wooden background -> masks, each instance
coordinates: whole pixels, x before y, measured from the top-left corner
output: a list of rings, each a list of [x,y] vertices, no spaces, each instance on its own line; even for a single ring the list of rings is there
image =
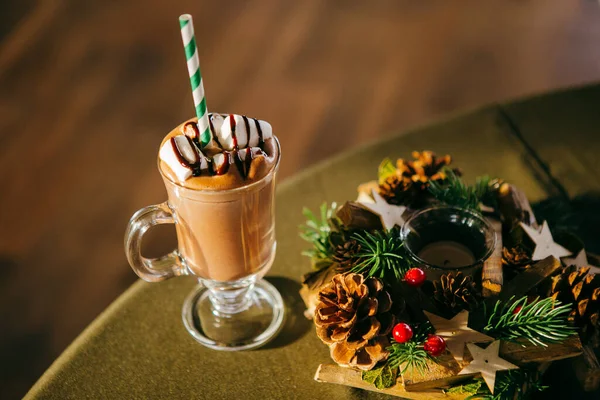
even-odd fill
[[[157,147],[164,133],[194,113],[176,16],[187,11],[194,15],[209,110],[242,113],[271,121],[283,147],[282,178],[348,147],[422,124],[451,111],[600,79],[600,9],[596,1],[407,1],[210,1],[2,0],[0,10],[0,398],[20,397],[65,347],[100,312],[135,279],[123,255],[122,242],[126,221],[137,208],[164,200],[165,194],[155,166]],[[159,229],[147,241],[148,253],[156,256],[173,245],[171,229]]]

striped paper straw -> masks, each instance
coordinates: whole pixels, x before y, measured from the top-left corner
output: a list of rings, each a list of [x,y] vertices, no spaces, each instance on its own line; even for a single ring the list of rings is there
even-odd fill
[[[211,139],[211,134],[210,129],[204,89],[195,37],[192,16],[188,14],[182,14],[179,18],[182,39],[185,51],[187,62],[187,66],[190,79],[196,113],[198,120],[198,126],[200,134],[200,141],[201,147],[207,146]]]

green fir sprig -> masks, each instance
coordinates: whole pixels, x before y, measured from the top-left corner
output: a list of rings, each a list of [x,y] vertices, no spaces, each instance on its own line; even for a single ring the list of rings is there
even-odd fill
[[[546,347],[550,343],[559,343],[576,333],[576,329],[569,324],[568,318],[571,308],[568,304],[563,305],[558,301],[551,298],[537,299],[529,303],[526,295],[525,296],[515,301],[513,296],[508,302],[497,301],[491,313],[487,319],[487,324],[484,328],[485,332],[498,339],[509,341],[516,341],[520,339],[526,339],[534,345]]]
[[[388,231],[375,231],[374,233],[364,232],[357,232],[350,236],[360,244],[360,251],[354,255],[356,262],[351,272],[363,274],[366,277],[375,277],[384,279],[393,277],[398,281],[402,280],[405,273],[410,267],[410,260],[404,255],[403,242],[397,229],[392,229]]]
[[[435,358],[425,351],[423,347],[423,343],[427,338],[428,334],[433,332],[433,328],[430,323],[424,323],[413,327],[414,331],[412,339],[405,343],[398,343],[394,341],[387,349],[390,353],[387,360],[387,364],[392,368],[398,368],[402,366],[401,374],[410,371],[416,371],[422,374],[429,370],[427,362],[429,360],[435,361]]]
[[[429,191],[434,198],[441,202],[450,206],[464,208],[476,211],[479,211],[479,204],[489,197],[492,190],[491,180],[489,176],[484,176],[477,179],[475,184],[470,186],[464,183],[460,177],[450,168],[444,168],[443,171],[447,178],[441,182],[429,181]]]
[[[303,214],[307,219],[304,225],[300,225],[300,237],[313,245],[312,249],[303,251],[302,254],[309,257],[315,261],[329,260],[332,257],[334,249],[329,239],[332,229],[329,222],[335,214],[337,205],[334,201],[329,207],[327,203],[323,203],[320,207],[320,215],[316,216],[311,210],[305,207],[303,210]]]
[[[541,375],[535,369],[521,368],[512,370],[498,371],[493,395],[489,390],[482,378],[476,378],[459,386],[455,386],[445,391],[448,393],[473,393],[464,400],[524,400],[530,398],[532,393],[546,390],[548,387],[541,384]]]
[[[386,361],[381,363],[375,368],[369,371],[363,371],[361,375],[362,380],[372,384],[379,389],[385,389],[393,386],[396,382],[398,372],[404,373],[410,370],[415,370],[423,374],[429,369],[427,362],[429,359],[435,361],[435,358],[429,355],[423,348],[423,342],[426,340],[429,333],[433,332],[433,328],[429,322],[415,326],[413,336],[410,341],[403,343],[398,343],[394,341],[387,348],[389,355]],[[404,366],[401,372],[400,366]]]
[[[424,350],[422,345],[412,341],[405,343],[393,343],[389,348],[391,353],[388,359],[388,363],[391,368],[397,368],[403,365],[401,372],[402,374],[410,370],[415,370],[422,374],[429,370],[427,363],[427,361],[430,357],[428,353]]]

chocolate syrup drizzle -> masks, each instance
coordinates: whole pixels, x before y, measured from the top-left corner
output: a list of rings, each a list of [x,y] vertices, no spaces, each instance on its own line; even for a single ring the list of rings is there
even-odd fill
[[[261,149],[264,143],[263,134],[263,133],[258,120],[255,118],[253,118],[255,125],[256,126],[259,138],[259,142],[258,144]]]
[[[223,164],[218,168],[210,158],[205,159],[208,163],[208,170],[211,175],[223,175],[228,172],[231,164],[235,164],[243,178],[247,179],[250,169],[252,161],[256,156],[249,146],[247,147],[245,160],[241,158],[236,131],[236,122],[234,116],[230,113],[230,126],[233,144],[233,151],[223,151],[224,159]],[[193,139],[186,135],[185,136],[195,151],[196,158],[193,164],[187,161],[178,147],[174,138],[169,139],[175,154],[181,165],[192,170],[193,176],[200,176],[202,172],[201,169],[201,157],[199,151],[199,143],[200,133],[196,123],[188,122],[183,127],[184,134],[188,128],[193,128]],[[263,133],[258,120],[253,118],[259,138],[258,146],[262,149],[264,142]],[[214,114],[210,113],[209,118],[210,131],[213,139],[219,147],[223,147],[214,133],[214,127],[211,116]],[[250,138],[250,124],[247,116],[242,116],[248,136],[248,143]]]
[[[236,122],[233,115],[230,114],[230,121],[231,131],[234,148],[230,157],[232,157],[240,173],[244,179],[247,177],[247,174],[244,167],[244,164],[239,152],[239,147],[236,132]]]
[[[247,116],[243,115],[242,117],[244,121],[248,138],[248,142],[246,154],[246,157],[242,166],[242,175],[246,177],[248,176],[252,160],[254,159],[254,155],[251,149],[250,144],[250,126],[249,121]]]

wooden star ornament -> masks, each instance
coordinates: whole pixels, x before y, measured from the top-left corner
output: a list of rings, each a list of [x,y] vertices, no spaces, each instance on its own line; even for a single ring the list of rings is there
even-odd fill
[[[374,202],[371,203],[363,201],[359,201],[363,206],[380,216],[383,227],[388,230],[392,229],[396,225],[402,226],[404,224],[404,220],[402,217],[407,207],[388,204],[374,189],[372,195]]]
[[[500,343],[500,339],[493,342],[485,349],[469,342],[467,346],[473,358],[473,361],[460,371],[458,375],[481,373],[482,376],[492,394],[494,393],[494,389],[497,371],[513,369],[517,369],[517,366],[499,357]]]
[[[575,265],[579,269],[583,267],[590,267],[589,273],[594,274],[600,274],[600,268],[596,266],[591,265],[588,261],[585,249],[583,249],[574,257],[566,257],[562,260],[565,266]]]
[[[527,234],[535,243],[535,249],[532,256],[532,260],[536,261],[541,260],[549,256],[553,256],[558,259],[571,255],[572,253],[568,250],[555,242],[554,241],[548,225],[545,220],[539,231],[522,222],[520,224],[523,229]]]
[[[358,202],[364,205],[365,204],[369,203],[370,204],[375,203],[375,202],[372,197],[368,194],[364,192],[359,192],[356,202]]]
[[[465,350],[465,344],[472,342],[491,342],[495,339],[468,327],[468,323],[469,311],[463,310],[449,320],[428,312],[423,311],[435,329],[435,334],[443,338],[446,343],[446,347],[452,354],[457,361],[462,362]]]

